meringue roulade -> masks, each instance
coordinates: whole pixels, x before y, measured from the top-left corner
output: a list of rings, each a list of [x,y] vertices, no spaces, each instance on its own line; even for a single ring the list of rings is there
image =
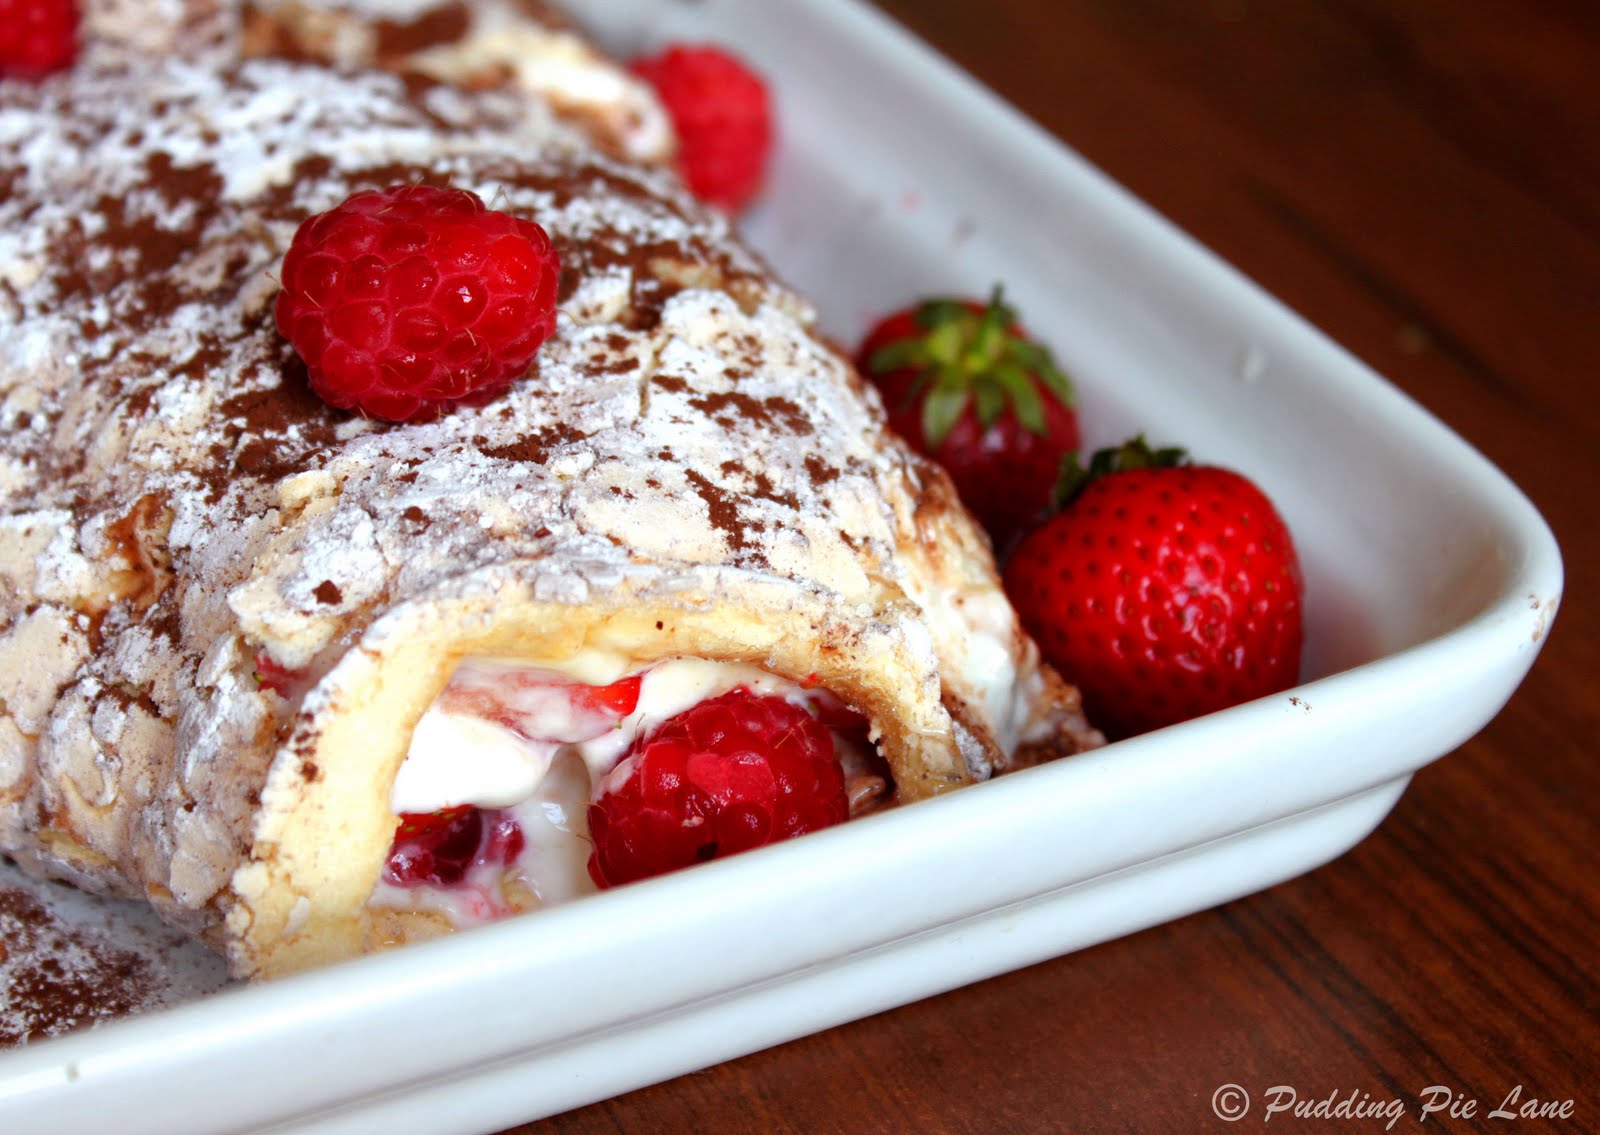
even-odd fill
[[[559,900],[588,890],[583,809],[660,720],[737,689],[790,700],[830,724],[855,810],[920,799],[1099,742],[1070,687],[1041,662],[1000,591],[988,546],[941,473],[887,434],[878,399],[814,329],[812,311],[660,167],[632,164],[522,86],[471,90],[393,73],[262,57],[219,61],[89,62],[41,84],[0,88],[0,850],[32,872],[151,903],[168,921],[224,952],[238,976],[276,976]],[[414,424],[387,423],[324,404],[272,318],[285,253],[301,223],[361,191],[401,184],[453,185],[547,230],[562,260],[556,327],[527,372],[490,400]],[[476,823],[463,870],[448,878],[404,866],[409,816]]]

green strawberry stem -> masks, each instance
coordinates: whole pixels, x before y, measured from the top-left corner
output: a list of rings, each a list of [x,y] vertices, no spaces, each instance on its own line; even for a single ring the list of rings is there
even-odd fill
[[[1141,433],[1115,447],[1102,448],[1093,454],[1087,467],[1081,464],[1076,453],[1064,459],[1054,494],[1053,512],[1063,510],[1093,481],[1110,473],[1149,468],[1169,468],[1188,464],[1188,452],[1180,447],[1151,448]]]
[[[919,372],[906,397],[906,405],[922,398],[921,430],[932,449],[942,444],[972,400],[982,429],[988,429],[1008,407],[1027,430],[1043,437],[1048,431],[1045,408],[1036,380],[1065,406],[1073,406],[1072,384],[1047,350],[1016,333],[1017,313],[1004,302],[1003,288],[997,284],[987,305],[975,312],[969,304],[957,299],[932,299],[917,306],[912,319],[923,334],[889,343],[875,351],[867,362],[870,373],[877,375],[908,368]]]

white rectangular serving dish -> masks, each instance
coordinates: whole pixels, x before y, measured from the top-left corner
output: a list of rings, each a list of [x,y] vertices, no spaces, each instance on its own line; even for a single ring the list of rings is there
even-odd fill
[[[1299,689],[1085,755],[674,876],[451,938],[263,986],[228,990],[164,1011],[0,1055],[0,1128],[11,1134],[99,1132],[113,1113],[123,1135],[232,1131],[441,1133],[487,1131],[546,1115],[1168,920],[1270,885],[1328,861],[1361,840],[1390,810],[1414,770],[1459,745],[1495,715],[1532,663],[1559,599],[1562,568],[1553,538],[1529,502],[1472,449],[1371,372],[898,28],[852,0],[592,1],[583,16],[622,55],[670,38],[711,38],[735,44],[775,80],[784,138],[770,194],[749,229],[781,273],[820,302],[827,331],[850,343],[876,314],[931,291],[987,292],[998,279],[1078,381],[1090,440],[1099,444],[1137,430],[1254,475],[1278,502],[1300,543],[1308,591],[1307,683]]]

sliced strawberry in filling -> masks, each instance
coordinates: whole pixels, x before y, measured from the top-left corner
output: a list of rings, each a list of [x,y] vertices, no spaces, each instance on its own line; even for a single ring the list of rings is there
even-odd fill
[[[478,668],[457,676],[441,697],[438,705],[444,712],[493,721],[529,740],[553,743],[578,743],[603,734],[636,709],[642,686],[642,675],[634,675],[605,686],[591,686],[555,680],[546,672]]]
[[[489,811],[466,805],[426,814],[403,814],[385,869],[385,880],[400,886],[450,886],[461,882],[472,867],[487,865],[510,865],[520,854],[526,841],[514,817],[500,810]]]
[[[614,716],[620,718],[631,714],[637,707],[642,687],[643,675],[634,675],[603,687],[579,686],[574,688],[571,695],[576,706],[585,712]]]

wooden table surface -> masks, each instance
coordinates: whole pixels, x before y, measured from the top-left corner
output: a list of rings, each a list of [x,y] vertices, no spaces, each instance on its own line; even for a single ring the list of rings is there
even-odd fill
[[[1567,599],[1528,682],[1483,734],[1419,774],[1391,817],[1353,852],[1308,876],[1205,913],[520,1129],[524,1135],[595,1135],[621,1132],[1187,1132],[1257,1128],[1269,1087],[1291,1086],[1300,1101],[1404,1102],[1395,1131],[1600,1131],[1600,887],[1597,883],[1600,591],[1600,397],[1600,5],[1571,0],[882,0],[882,6],[1438,414],[1523,486],[1555,530],[1567,564]],[[1383,1131],[1388,1117],[1335,1119],[1272,1115],[1270,1131]],[[1491,1118],[1519,1085],[1520,1100],[1572,1101],[1570,1120]],[[1424,1090],[1438,1084],[1478,1104],[1471,1118],[1438,1112],[1419,1122]],[[1233,1082],[1256,1102],[1244,1121],[1227,1125],[1213,1114],[1213,1092]]]

